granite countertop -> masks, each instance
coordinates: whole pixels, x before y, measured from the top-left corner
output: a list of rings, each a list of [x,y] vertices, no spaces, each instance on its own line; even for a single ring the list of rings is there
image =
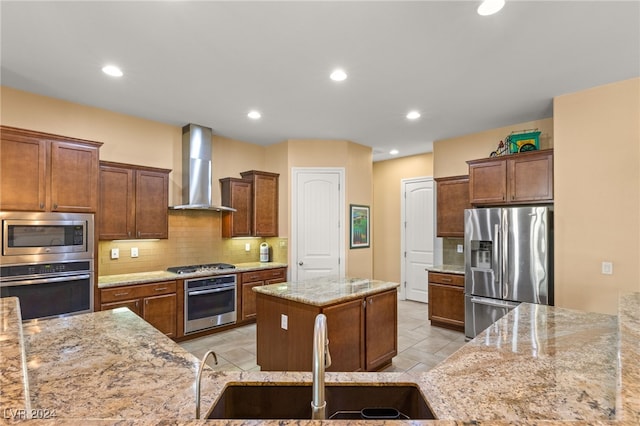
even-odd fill
[[[185,274],[178,274],[166,271],[156,271],[100,276],[98,278],[98,288],[105,288],[148,283],[168,280],[185,279],[206,276],[221,275],[233,273],[239,273],[267,269],[287,267],[287,263],[267,262],[269,263],[251,262],[235,264],[236,269],[226,269],[214,271],[189,273]]]
[[[464,275],[465,273],[465,269],[464,265],[443,264],[441,265],[437,265],[431,266],[426,268],[426,271],[433,272],[444,273]]]
[[[325,382],[346,384],[371,383],[416,384],[429,402],[438,421],[411,421],[404,424],[462,425],[466,422],[483,421],[489,424],[502,423],[562,425],[573,424],[640,424],[640,292],[621,297],[618,317],[523,303],[429,372],[423,373],[327,373]],[[102,424],[156,424],[161,421],[191,425],[207,423],[194,420],[195,405],[194,386],[199,361],[126,308],[23,323],[24,343],[20,349],[20,327],[10,326],[21,322],[16,298],[3,299],[1,316],[4,326],[2,333],[2,400],[5,416],[13,409],[23,409],[29,401],[35,414],[55,414],[55,424],[72,424],[82,419],[102,420]],[[258,384],[272,382],[286,384],[311,383],[311,373],[281,372],[214,372],[206,367],[202,383],[202,412],[206,413],[228,384]],[[270,425],[296,425],[314,422],[296,420],[263,422]],[[27,358],[28,384],[18,365],[20,356]],[[231,421],[227,424],[240,424],[244,421]]]
[[[350,300],[392,289],[399,287],[397,283],[361,278],[346,277],[342,278],[334,277],[322,277],[298,282],[289,282],[253,287],[253,291],[258,293],[303,303],[316,306],[322,306]]]

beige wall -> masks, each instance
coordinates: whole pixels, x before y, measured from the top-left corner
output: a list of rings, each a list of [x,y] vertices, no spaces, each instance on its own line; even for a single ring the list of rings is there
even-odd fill
[[[554,98],[554,124],[555,146],[554,150],[555,232],[555,253],[556,306],[614,314],[616,310],[619,292],[640,290],[640,79],[636,78]],[[601,275],[601,264],[604,260],[613,262],[613,275]]]
[[[375,279],[386,280],[394,282],[400,282],[401,276],[401,258],[400,254],[401,234],[401,179],[420,177],[429,177],[433,175],[433,164],[434,156],[430,153],[417,155],[373,163],[373,196],[372,219],[372,238],[374,250],[373,257],[373,275]]]
[[[371,148],[348,141],[339,140],[293,139],[268,147],[267,160],[277,157],[280,167],[284,167],[281,163],[282,153],[286,152],[287,163],[286,168],[288,178],[286,192],[281,191],[280,204],[286,203],[286,231],[290,230],[291,218],[291,201],[288,195],[291,191],[290,170],[294,167],[313,167],[344,168],[346,184],[345,197],[345,205],[346,209],[344,223],[348,225],[349,204],[355,204],[372,205],[373,198],[372,161],[372,152]],[[368,277],[373,277],[372,257],[373,247],[362,249],[349,249],[349,225],[345,226],[346,272],[347,276]],[[280,215],[280,225],[283,226],[283,215]],[[285,235],[282,229],[280,236]],[[279,187],[283,188],[282,181]]]
[[[33,94],[6,87],[0,87],[1,121],[3,125],[104,142],[99,157],[104,160],[171,169],[170,180],[170,204],[181,204],[182,170],[182,132],[180,127]],[[187,211],[169,213],[169,239],[158,241],[138,241],[134,242],[110,241],[100,242],[98,250],[98,267],[101,275],[164,269],[169,266],[190,263],[207,263],[217,261],[235,263],[259,260],[259,239],[250,239],[251,249],[248,253],[243,250],[246,241],[221,238],[220,213]],[[240,177],[239,172],[254,169],[271,171],[266,161],[266,149],[261,146],[221,137],[213,136],[213,201],[220,200],[219,178],[230,176]],[[274,238],[267,241],[274,247],[273,256],[275,261],[287,262],[286,249],[286,239]],[[109,259],[109,250],[116,247],[122,250],[120,259],[114,260]],[[128,257],[129,249],[135,246],[139,248],[139,258]]]
[[[540,149],[553,148],[553,118],[547,118],[484,131],[454,138],[439,140],[434,142],[434,177],[443,177],[469,174],[467,160],[486,158],[496,149],[500,141],[505,139],[511,132],[532,129],[537,129],[541,131],[540,138]]]

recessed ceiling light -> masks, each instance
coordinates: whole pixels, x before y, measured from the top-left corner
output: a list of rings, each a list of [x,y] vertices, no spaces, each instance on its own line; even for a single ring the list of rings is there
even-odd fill
[[[259,111],[253,110],[246,115],[250,118],[256,120],[260,118],[261,118],[261,114]]]
[[[421,115],[419,112],[414,110],[415,111],[409,111],[411,112],[407,113],[406,118],[412,120],[418,119]]]
[[[396,149],[392,149],[389,153],[391,155],[396,155],[400,152]]]
[[[123,73],[119,67],[112,65],[107,65],[102,68],[103,72],[108,75],[115,77],[122,77]]]
[[[347,75],[345,71],[341,69],[336,69],[330,74],[330,78],[334,81],[344,81],[347,77]]]
[[[505,0],[484,0],[477,9],[477,13],[482,16],[486,16],[494,14],[501,10],[505,4]]]

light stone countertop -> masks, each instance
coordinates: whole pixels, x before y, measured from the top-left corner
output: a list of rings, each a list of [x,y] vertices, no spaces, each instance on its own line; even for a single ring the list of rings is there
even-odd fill
[[[381,292],[399,287],[397,283],[361,278],[346,277],[342,278],[334,277],[321,277],[319,278],[296,282],[289,282],[253,287],[254,292],[316,306],[322,306],[350,300]]]
[[[465,274],[465,269],[464,265],[443,264],[441,265],[437,265],[431,266],[426,268],[426,271],[432,272],[445,273],[463,275]]]
[[[253,271],[287,267],[288,265],[284,263],[270,262],[265,263],[255,262],[249,262],[247,263],[235,264],[236,268],[205,272],[201,272],[184,274],[178,274],[166,271],[154,271],[146,272],[99,276],[98,279],[98,288],[105,288],[148,283],[169,280],[194,278],[206,276],[223,275]]]
[[[427,373],[327,373],[327,383],[416,383],[440,420],[403,422],[407,424],[461,425],[472,420],[485,424],[565,425],[570,424],[635,425],[640,423],[640,292],[621,297],[618,317],[524,303]],[[100,424],[156,424],[163,421],[173,424],[194,425],[207,423],[194,420],[194,383],[199,361],[126,308],[24,323],[24,353],[27,361],[31,407],[56,413],[54,424],[75,424],[92,418]],[[310,383],[311,373],[279,372],[214,372],[207,368],[203,377],[202,409],[205,414],[227,384]],[[25,385],[19,374],[4,379],[10,360],[21,356],[14,342],[6,348],[3,343],[19,337],[21,327],[4,327],[2,337],[2,394],[15,400],[2,399],[4,410],[26,405],[19,395]],[[20,324],[19,310],[4,307],[12,301],[3,299],[2,320],[4,324]],[[315,423],[307,420],[264,421],[268,425],[298,425]],[[253,421],[231,421],[227,424],[257,424]]]

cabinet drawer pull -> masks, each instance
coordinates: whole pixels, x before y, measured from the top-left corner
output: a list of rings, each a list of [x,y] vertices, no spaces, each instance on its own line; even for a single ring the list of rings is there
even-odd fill
[[[139,306],[139,301],[137,300],[136,299],[135,304],[136,308],[140,307]]]
[[[124,296],[129,294],[129,292],[122,292],[120,293],[114,293],[114,295],[115,297]]]
[[[168,287],[163,287],[159,288],[156,288],[155,291],[163,291],[168,289]]]
[[[442,281],[447,282],[452,282],[452,279],[450,278],[442,277],[442,279],[441,277]]]

